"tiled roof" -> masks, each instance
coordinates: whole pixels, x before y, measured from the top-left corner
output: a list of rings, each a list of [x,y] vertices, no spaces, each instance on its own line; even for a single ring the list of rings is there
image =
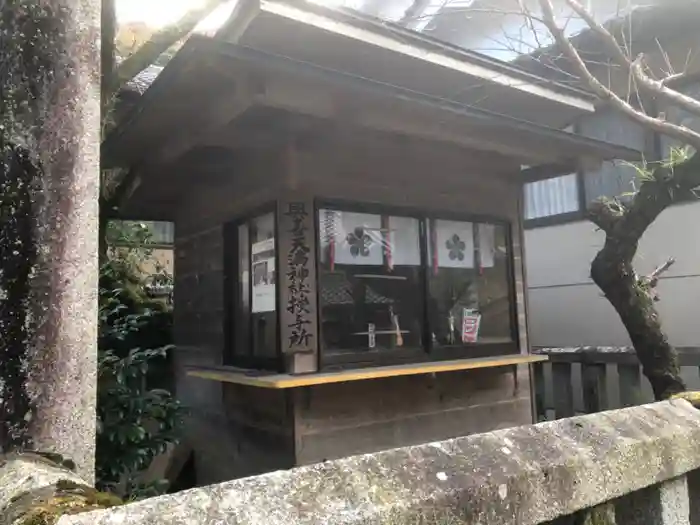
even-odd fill
[[[125,90],[137,93],[141,95],[147,90],[164,68],[162,66],[152,65],[142,71],[126,84]]]

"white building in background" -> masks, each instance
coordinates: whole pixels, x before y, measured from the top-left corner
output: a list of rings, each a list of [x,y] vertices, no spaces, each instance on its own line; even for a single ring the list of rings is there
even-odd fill
[[[636,170],[630,166],[608,164],[599,170],[575,173],[527,185],[525,189],[526,237],[526,258],[528,274],[531,342],[533,346],[628,345],[629,339],[616,313],[589,277],[590,265],[605,236],[583,217],[585,208],[600,196],[622,196],[633,191],[639,182]],[[671,343],[677,346],[700,347],[700,203],[690,199],[666,210],[653,224],[642,239],[635,265],[639,274],[648,274],[672,256],[677,262],[662,276],[658,288],[661,300],[657,305]],[[643,51],[651,62],[664,65],[669,60],[678,72],[687,66],[689,76],[677,89],[700,99],[700,34],[694,29],[700,22],[699,2],[683,2],[682,9],[674,10],[670,2],[650,13],[639,32],[643,37],[636,43],[635,54]],[[666,159],[673,144],[669,139],[646,131],[613,111],[602,109],[599,113],[574,124],[580,133],[641,149],[649,160]],[[700,119],[672,108],[652,106],[646,110],[665,115],[665,119],[700,130]],[[620,78],[612,82],[623,92],[626,79]]]

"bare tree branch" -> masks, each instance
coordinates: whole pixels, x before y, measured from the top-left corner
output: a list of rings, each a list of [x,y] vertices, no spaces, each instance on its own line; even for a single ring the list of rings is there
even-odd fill
[[[667,261],[661,265],[656,268],[652,273],[645,277],[645,281],[649,284],[647,285],[653,288],[657,286],[660,276],[664,273],[669,270],[672,265],[676,262],[675,258],[669,257]]]
[[[700,101],[697,100],[665,85],[663,81],[654,80],[644,73],[643,64],[644,57],[640,54],[631,65],[631,70],[634,77],[641,86],[648,91],[656,95],[664,101],[677,107],[695,115],[700,116]]]
[[[618,64],[629,69],[632,76],[641,87],[647,91],[671,104],[696,115],[700,115],[700,102],[677,91],[670,89],[665,85],[669,78],[678,78],[678,75],[673,74],[673,69],[668,55],[659,44],[660,50],[669,69],[669,76],[661,81],[654,80],[644,72],[641,55],[633,60],[625,53],[615,38],[603,25],[598,22],[585,7],[576,0],[566,0],[567,4],[583,19],[607,47],[613,58]]]
[[[661,80],[662,84],[666,85],[670,85],[682,80],[688,76],[688,72],[692,58],[693,51],[692,48],[688,50],[682,72],[675,73],[671,68],[667,73],[667,76]]]
[[[553,7],[551,0],[539,0],[543,13],[543,23],[552,34],[557,44],[573,65],[577,72],[599,98],[610,103],[615,109],[650,129],[677,139],[700,150],[700,134],[687,128],[649,116],[639,111],[603,84],[592,74],[576,49],[556,22]]]
[[[660,82],[663,86],[667,86],[671,84],[673,84],[683,79],[688,76],[686,72],[680,72],[682,73],[678,73],[669,75],[661,80]]]
[[[663,211],[676,202],[693,194],[694,189],[700,187],[700,154],[691,155],[672,155],[671,160],[644,167],[646,174],[638,190],[628,203],[607,199],[596,202],[587,211],[589,219],[606,233],[604,245],[597,253],[591,265],[591,277],[617,312],[633,344],[645,375],[650,380],[656,399],[665,399],[685,389],[676,354],[663,329],[653,302],[658,301],[656,289],[660,276],[674,264],[673,258],[655,269],[649,276],[639,277],[634,268],[634,260],[642,236]],[[571,63],[574,71],[600,99],[608,102],[611,108],[637,122],[648,130],[670,136],[698,150],[700,134],[681,126],[647,115],[644,111],[634,107],[593,75],[589,67],[555,19],[552,0],[539,0],[543,13],[543,23],[552,34],[558,47]],[[699,115],[700,103],[670,88],[665,80],[658,81],[650,77],[644,67],[642,55],[633,61],[628,51],[631,46],[627,41],[620,43],[610,31],[596,21],[589,11],[577,0],[566,0],[567,5],[585,21],[608,49],[612,62],[621,65],[629,75],[628,96],[641,89],[671,105],[682,108]],[[671,66],[667,63],[670,74],[674,75]]]

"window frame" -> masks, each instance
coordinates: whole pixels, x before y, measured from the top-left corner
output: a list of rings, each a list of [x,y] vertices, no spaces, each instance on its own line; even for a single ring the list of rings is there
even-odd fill
[[[430,362],[445,360],[468,359],[504,355],[520,354],[520,327],[518,321],[518,312],[513,245],[513,224],[508,218],[488,215],[458,212],[339,199],[315,198],[314,203],[314,233],[316,240],[317,310],[319,371],[400,364]],[[336,354],[325,351],[322,317],[323,305],[321,298],[320,277],[321,273],[320,210],[328,208],[348,212],[391,215],[414,218],[419,221],[419,241],[421,261],[420,272],[420,286],[422,294],[422,343],[420,347],[385,350],[370,354],[360,347],[356,350]],[[503,227],[505,231],[509,309],[509,318],[511,341],[502,343],[474,343],[467,346],[437,347],[433,344],[429,311],[428,307],[429,281],[427,226],[428,219],[439,220],[449,220],[491,224]]]
[[[525,210],[525,185],[530,183],[523,184],[523,224],[526,229],[530,228],[560,224],[584,219],[586,206],[584,171],[578,168],[577,170],[561,174],[551,179],[573,175],[575,176],[577,191],[577,209],[572,211],[543,216],[530,219],[524,218]]]
[[[224,312],[223,318],[224,338],[223,365],[265,371],[284,372],[284,362],[281,343],[280,310],[280,274],[279,231],[277,202],[266,203],[223,224],[223,260]],[[275,250],[275,306],[276,326],[275,335],[276,347],[275,358],[254,356],[253,339],[252,291],[253,287],[252,268],[252,236],[249,228],[253,220],[269,214],[273,214]],[[249,268],[248,291],[248,302],[250,310],[248,314],[248,347],[246,354],[236,352],[236,342],[235,331],[238,324],[237,315],[237,304],[243,292],[240,279],[239,227],[245,224],[248,228],[248,264]]]
[[[586,206],[585,181],[585,174],[583,169],[579,168],[574,171],[567,173],[563,173],[557,177],[567,176],[571,174],[575,174],[577,189],[578,204],[578,209],[568,212],[529,219],[525,219],[524,215],[525,211],[524,206],[525,183],[522,188],[523,207],[522,211],[523,217],[523,228],[526,229],[555,225],[578,221],[585,219]],[[577,120],[570,125],[572,134],[581,134],[581,125],[580,120]]]
[[[585,170],[579,168],[576,172],[578,188],[578,210],[575,211],[529,219],[524,219],[524,188],[523,192],[523,226],[526,230],[550,226],[559,225],[586,220],[586,212],[589,206],[585,180],[586,174]],[[649,162],[658,162],[663,158],[662,134],[648,130],[643,130],[644,142],[642,146],[643,152]],[[696,83],[700,86],[700,74],[678,82],[674,87],[682,90]],[[651,100],[646,102],[648,113],[653,116],[658,116],[660,112],[657,101]],[[581,119],[577,119],[572,125],[572,133],[581,134],[582,128]],[[598,108],[597,113],[609,112],[616,113],[608,104]],[[678,199],[673,205],[688,201],[685,199]],[[634,106],[638,106],[638,100],[632,100]]]

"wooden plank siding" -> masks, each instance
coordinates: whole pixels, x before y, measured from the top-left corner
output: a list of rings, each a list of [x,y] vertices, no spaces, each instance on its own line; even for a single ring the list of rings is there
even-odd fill
[[[292,423],[285,417],[286,395],[271,397],[258,389],[248,389],[187,376],[186,369],[192,366],[217,366],[223,364],[224,346],[224,245],[223,228],[225,223],[276,198],[275,185],[281,186],[281,181],[276,178],[283,160],[279,154],[257,150],[246,152],[226,159],[219,167],[218,185],[205,184],[181,201],[176,219],[174,328],[176,349],[177,396],[189,409],[185,439],[195,451],[195,465],[198,484],[213,483],[292,466],[294,461],[292,436],[288,429]],[[197,177],[196,167],[188,176]]]
[[[379,450],[440,440],[499,428],[531,423],[529,387],[522,387],[527,384],[528,368],[522,366],[440,374],[390,378],[382,380],[324,385],[293,390],[297,424],[297,437],[296,464],[300,465]]]

